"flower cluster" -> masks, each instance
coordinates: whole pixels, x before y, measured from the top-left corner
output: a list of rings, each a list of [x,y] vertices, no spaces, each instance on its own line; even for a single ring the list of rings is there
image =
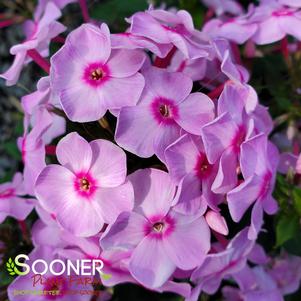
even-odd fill
[[[24,24],[26,40],[10,49],[15,59],[10,69],[1,75],[9,86],[16,83],[23,67],[33,59],[49,74],[38,81],[36,91],[23,97],[21,103],[24,113],[24,135],[17,140],[24,166],[23,174],[17,172],[12,182],[0,185],[1,221],[10,216],[23,221],[34,208],[39,218],[31,229],[34,248],[29,258],[65,259],[100,258],[105,262],[104,271],[112,277],[102,279],[102,283],[109,287],[120,283],[131,282],[158,292],[173,292],[185,297],[187,301],[196,301],[201,293],[215,294],[225,279],[232,279],[238,286],[223,285],[222,292],[226,300],[283,300],[283,296],[298,289],[301,272],[301,259],[284,253],[279,258],[270,258],[256,241],[264,226],[264,214],[273,215],[278,211],[278,204],[273,195],[277,171],[287,173],[289,169],[301,174],[301,156],[286,153],[280,156],[276,146],[268,139],[274,125],[267,108],[260,103],[256,91],[249,83],[250,73],[243,65],[236,45],[247,42],[246,48],[278,41],[289,35],[300,41],[301,20],[300,1],[263,0],[258,7],[251,5],[247,13],[234,1],[204,1],[218,17],[207,22],[202,30],[195,29],[190,13],[184,10],[172,11],[150,7],[147,11],[135,13],[126,20],[129,26],[126,32],[112,34],[106,23],[88,22],[70,32],[57,52],[48,59],[50,42],[67,28],[57,21],[61,15],[61,8],[72,1],[40,1],[35,13],[35,19]],[[32,300],[27,297],[14,296],[14,290],[30,288],[31,279],[20,276],[7,288],[10,300]],[[92,124],[109,137],[91,137],[78,130],[87,123]],[[68,283],[59,286],[58,300],[74,300],[74,296],[65,295]],[[142,162],[133,168],[129,167],[132,160]],[[244,222],[236,233],[233,224],[241,225],[242,218]],[[157,164],[148,164],[150,156]],[[90,300],[88,295],[79,300]]]

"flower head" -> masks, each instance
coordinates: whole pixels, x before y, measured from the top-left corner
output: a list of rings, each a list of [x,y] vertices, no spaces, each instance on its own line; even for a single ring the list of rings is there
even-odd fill
[[[198,215],[188,217],[182,214],[175,212],[172,207],[176,187],[173,184],[167,173],[157,170],[152,169],[148,170],[141,170],[136,172],[129,177],[134,187],[135,199],[135,206],[133,212],[123,213],[118,217],[115,223],[110,226],[102,238],[100,242],[103,249],[111,249],[120,248],[132,250],[132,254],[129,263],[129,271],[136,280],[146,286],[152,288],[156,288],[162,286],[173,274],[177,267],[184,270],[190,270],[201,264],[210,247],[210,232],[204,218]]]
[[[143,52],[139,50],[129,50],[125,49],[115,50],[111,50],[110,33],[108,27],[104,24],[99,28],[90,24],[84,24],[70,34],[67,39],[65,44],[51,59],[52,64],[50,74],[52,87],[55,95],[60,99],[63,109],[71,121],[85,122],[98,120],[105,114],[108,109],[119,109],[125,106],[132,106],[136,104],[144,86],[144,80],[142,75],[138,72],[144,61],[145,57]]]
[[[122,150],[110,142],[103,140],[95,140],[90,143],[86,141],[76,133],[70,133],[59,142],[56,152],[58,160],[62,165],[49,165],[42,170],[36,182],[36,194],[42,206],[48,211],[55,214],[56,219],[61,226],[73,234],[80,236],[90,236],[95,234],[100,231],[104,223],[109,223],[114,221],[120,212],[131,210],[133,194],[131,184],[125,181],[126,171],[126,164],[125,155]]]

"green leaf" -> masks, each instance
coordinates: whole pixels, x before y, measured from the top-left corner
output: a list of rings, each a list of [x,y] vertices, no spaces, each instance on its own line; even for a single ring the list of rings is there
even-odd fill
[[[290,254],[298,256],[301,256],[301,245],[300,234],[298,234],[294,236],[295,237],[291,239],[286,242],[285,241],[284,247]]]
[[[21,154],[18,148],[16,143],[14,142],[7,142],[3,144],[4,151],[5,151],[12,157],[17,160],[21,160]]]
[[[296,235],[299,233],[300,229],[299,221],[299,217],[296,215],[291,214],[289,215],[281,215],[276,227],[276,247],[282,246],[285,242],[291,239]]]
[[[294,206],[300,217],[301,215],[301,189],[296,187],[296,189],[295,187],[292,193],[293,197],[293,200]]]
[[[134,13],[138,11],[142,11],[148,8],[148,4],[146,0],[129,0],[125,1],[116,0],[102,1],[93,5],[91,10],[91,14],[92,18],[101,20],[106,22],[110,24],[110,28],[116,31],[120,31],[121,29],[125,29],[129,26],[124,20],[124,18],[129,17]]]

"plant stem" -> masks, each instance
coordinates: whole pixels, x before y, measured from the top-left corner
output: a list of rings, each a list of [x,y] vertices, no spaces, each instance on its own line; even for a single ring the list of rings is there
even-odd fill
[[[35,49],[32,49],[27,51],[28,56],[32,58],[35,62],[37,64],[47,73],[49,74],[50,70],[50,63],[39,54]]]

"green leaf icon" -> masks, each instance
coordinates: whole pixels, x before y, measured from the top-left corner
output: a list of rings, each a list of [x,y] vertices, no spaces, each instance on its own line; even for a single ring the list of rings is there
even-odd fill
[[[16,275],[22,275],[22,272],[19,271],[15,265],[14,261],[10,258],[9,258],[7,263],[6,261],[6,268],[9,274],[13,276]]]
[[[8,271],[10,275],[14,275],[16,274],[14,270],[15,265],[11,258],[9,258],[7,263],[6,261],[6,265],[7,271]]]

